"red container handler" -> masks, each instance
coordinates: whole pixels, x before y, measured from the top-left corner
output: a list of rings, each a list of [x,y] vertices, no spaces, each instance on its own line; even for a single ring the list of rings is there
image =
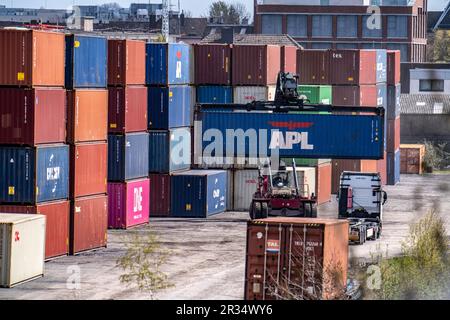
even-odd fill
[[[330,50],[303,50],[299,49],[297,52],[297,61],[296,65],[297,69],[297,74],[299,77],[299,84],[311,85],[316,84],[321,85],[325,85],[329,84],[330,80],[330,64],[329,66],[330,58]]]
[[[396,85],[400,83],[401,81],[401,52],[398,50],[387,50],[387,84],[390,85]]]
[[[146,52],[145,43],[144,41],[134,40],[117,40],[108,40],[108,85],[113,86],[140,85],[145,85]]]
[[[71,203],[70,222],[70,240],[69,253],[72,255],[82,252],[98,248],[106,247],[107,243],[108,204],[108,197],[105,195],[98,195],[96,196],[92,196],[74,199]]]
[[[276,85],[278,74],[280,70],[281,54],[280,46],[268,45],[234,45],[233,48],[232,79],[232,84],[236,86],[242,85],[257,86]]]
[[[63,143],[66,139],[66,105],[65,90],[61,88],[50,88],[38,87],[30,89],[26,88],[6,88],[0,88],[0,144],[14,144],[34,146],[41,144]]]
[[[108,145],[107,142],[94,142],[92,143],[86,143],[71,145],[70,150],[70,195],[71,199],[92,195],[107,193],[107,166],[108,156],[107,149]]]
[[[348,50],[330,50],[330,84],[335,85],[352,85],[375,84],[377,83],[377,54],[376,50],[361,50],[350,49]]]
[[[111,229],[127,229],[134,226],[145,224],[149,222],[149,208],[150,186],[149,178],[138,180],[128,181],[124,183],[108,183],[108,205],[108,227]]]
[[[108,129],[109,133],[123,134],[127,133],[145,131],[147,130],[147,115],[148,111],[147,107],[148,89],[144,86],[129,86],[125,87],[109,87],[108,90],[109,94],[108,101]]]
[[[194,46],[195,74],[195,83],[198,85],[231,85],[231,65],[232,45],[224,44],[198,44]]]
[[[296,74],[297,70],[297,47],[293,46],[282,46],[281,49],[281,71],[287,73],[291,73]]]
[[[66,255],[69,253],[69,229],[70,207],[70,202],[65,200],[61,201],[42,203],[33,206],[17,205],[0,205],[0,212],[7,213],[34,214],[41,214],[46,216],[46,234],[45,257],[46,260]]]
[[[150,211],[150,217],[170,217],[170,203],[171,199],[170,190],[171,192],[170,183],[170,174],[150,174]]]

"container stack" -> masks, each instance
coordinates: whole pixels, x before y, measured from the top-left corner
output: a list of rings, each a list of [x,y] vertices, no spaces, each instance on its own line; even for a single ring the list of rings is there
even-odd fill
[[[148,93],[148,121],[147,125],[149,132],[149,158],[148,173],[150,173],[150,216],[167,217],[171,215],[171,174],[177,172],[191,169],[191,130],[193,115],[193,89],[191,85],[191,70],[190,66],[191,54],[190,46],[183,44],[146,43],[146,81]]]
[[[2,29],[0,33],[0,103],[0,212],[11,213],[41,214],[46,216],[46,235],[45,260],[68,254],[69,224],[69,147],[65,144],[66,136],[66,109],[64,83],[64,34],[24,29]]]
[[[147,131],[147,104],[148,94],[145,85],[145,63],[146,45],[144,41],[124,40],[108,40],[108,47],[108,143],[108,159],[109,163],[108,172],[108,227],[112,229],[126,229],[131,227],[148,223],[149,217],[150,183],[148,176],[149,154],[149,135]]]
[[[387,68],[388,72],[387,81],[387,105],[386,109],[387,129],[386,162],[387,179],[386,183],[389,185],[395,185],[400,182],[400,168],[401,164],[400,147],[400,97],[401,93],[400,74],[400,51],[396,50],[389,50],[387,53]]]
[[[85,251],[106,246],[107,236],[107,216],[108,212],[107,183],[107,163],[108,159],[107,128],[108,106],[107,75],[107,38],[81,35],[66,35],[66,80],[68,117],[67,126],[67,140],[70,145],[70,198],[71,202],[70,241],[70,254],[76,254]]]

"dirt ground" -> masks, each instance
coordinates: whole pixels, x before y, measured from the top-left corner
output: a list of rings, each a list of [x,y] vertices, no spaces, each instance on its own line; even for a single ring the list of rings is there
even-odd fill
[[[210,218],[206,220],[200,219],[185,220],[181,219],[152,219],[150,225],[137,228],[132,231],[144,234],[152,227],[159,235],[163,246],[171,251],[170,259],[163,269],[169,277],[172,287],[156,294],[156,299],[243,299],[247,213],[228,212]],[[108,248],[87,253],[72,257],[65,257],[46,263],[45,277],[20,285],[12,289],[0,289],[0,299],[149,299],[150,295],[140,292],[136,288],[123,286],[118,279],[122,271],[116,267],[116,260],[125,253],[126,231],[109,231]],[[450,222],[447,216],[450,211],[450,175],[405,176],[400,184],[394,187],[385,187],[389,197],[384,214],[384,228],[382,238],[375,242],[368,242],[363,246],[350,246],[350,258],[369,259],[371,254],[387,250],[390,256],[400,253],[402,240],[407,236],[409,225],[434,206],[439,209],[446,220],[447,227],[450,233]],[[337,214],[337,202],[333,200],[319,208],[319,216],[334,218]],[[75,289],[70,286],[74,277],[71,273],[73,269],[78,271],[80,287]]]

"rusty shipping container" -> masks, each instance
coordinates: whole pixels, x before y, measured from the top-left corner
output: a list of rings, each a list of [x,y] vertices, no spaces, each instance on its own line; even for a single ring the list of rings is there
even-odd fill
[[[45,259],[48,260],[52,258],[63,256],[69,254],[69,217],[70,201],[56,201],[54,202],[49,202],[38,204],[33,206],[19,205],[0,205],[0,212],[5,213],[32,214],[40,214],[46,216],[46,230],[45,253]]]
[[[390,85],[396,85],[400,83],[401,79],[401,52],[398,50],[387,50],[387,84]]]
[[[387,120],[388,125],[387,126],[387,152],[396,152],[400,147],[400,132],[401,134],[400,125],[400,117],[395,120]]]
[[[65,63],[65,39],[63,33],[57,33],[34,30],[0,29],[0,85],[15,86],[47,86],[64,87]]]
[[[329,84],[330,80],[330,67],[329,63],[330,59],[330,50],[297,50],[297,75],[299,75],[299,84],[303,84],[307,85],[318,84],[325,85]]]
[[[344,86],[340,85],[338,86],[333,86],[333,92],[332,94],[333,104],[339,106],[363,106],[372,107],[383,106],[383,101],[385,101],[385,90],[381,89],[376,85],[348,85]]]
[[[0,88],[0,144],[16,144],[34,146],[40,144],[63,143],[66,139],[66,105],[65,90],[61,88],[49,88],[37,87],[32,89],[24,88]]]
[[[108,101],[108,129],[109,133],[123,134],[127,133],[145,131],[147,130],[147,107],[148,91],[145,86],[128,86],[124,88],[116,87],[110,87],[108,90],[109,94]]]
[[[276,84],[278,74],[280,70],[281,54],[279,46],[269,45],[234,45],[233,50],[232,77],[232,82],[234,86],[244,85],[263,86]]]
[[[98,248],[106,247],[107,243],[108,204],[108,197],[105,195],[99,195],[75,199],[71,203],[70,226],[70,240],[69,253],[72,255],[82,252]]]
[[[88,143],[76,144],[71,146],[70,163],[70,195],[72,199],[75,198],[99,194],[107,194],[107,166],[108,156],[107,149],[108,145],[107,142],[95,142],[93,143]]]
[[[297,52],[298,48],[294,46],[283,46],[282,45],[280,54],[281,56],[281,69],[279,69],[283,72],[286,72],[296,74],[297,70]]]
[[[378,167],[377,160],[343,160],[341,159],[337,160],[333,159],[332,162],[332,167],[331,190],[332,194],[337,194],[339,189],[340,181],[340,176],[342,172],[347,171],[360,172],[364,172],[369,173],[378,172]]]
[[[247,249],[246,260],[245,293],[244,300],[276,300],[275,289],[279,284],[280,288],[288,288],[306,300],[337,299],[345,292],[347,280],[348,258],[348,221],[331,219],[289,218],[283,217],[249,221],[247,227]],[[339,276],[339,282],[330,281],[330,277],[337,272]],[[283,290],[277,291],[282,294]]]
[[[335,85],[352,85],[375,84],[377,83],[377,50],[330,50],[330,84]]]
[[[170,174],[149,174],[150,182],[150,217],[170,217],[170,203],[171,199],[170,194],[171,189],[170,186]]]
[[[420,144],[401,144],[400,147],[400,168],[401,174],[423,174],[425,150],[425,146]]]
[[[108,105],[108,90],[104,89],[79,89],[67,91],[67,104],[68,116],[67,127],[68,143],[75,143],[93,141],[107,141]]]
[[[140,85],[145,85],[145,68],[146,50],[144,41],[134,40],[117,40],[113,39],[108,41],[108,85],[113,86]]]
[[[198,85],[231,85],[231,63],[232,45],[224,44],[199,44],[194,46],[195,74],[195,83]]]

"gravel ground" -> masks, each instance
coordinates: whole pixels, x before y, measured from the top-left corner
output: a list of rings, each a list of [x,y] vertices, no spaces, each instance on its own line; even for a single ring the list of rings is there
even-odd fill
[[[163,269],[173,286],[156,294],[155,299],[210,299],[214,300],[229,299],[242,299],[244,294],[245,247],[247,213],[228,212],[213,217],[207,220],[199,219],[188,220],[178,219],[152,219],[150,226],[139,227],[133,231],[145,234],[151,227],[159,234],[163,247],[170,250],[170,259]],[[119,280],[121,270],[116,267],[116,260],[125,253],[126,231],[109,231],[108,248],[86,253],[73,257],[65,257],[46,263],[45,277],[23,284],[12,289],[0,289],[0,299],[150,299],[149,294],[141,292],[134,288],[122,285]],[[407,236],[409,225],[434,206],[439,209],[445,219],[450,211],[450,175],[405,176],[398,186],[386,188],[389,199],[385,207],[383,237],[377,242],[368,242],[363,246],[350,246],[350,258],[369,259],[372,253],[388,250],[389,256],[399,254],[402,240]],[[333,218],[337,216],[337,202],[333,200],[319,208],[319,216]],[[71,270],[79,270],[80,289],[70,289]],[[450,221],[446,219],[447,226],[450,233]]]

